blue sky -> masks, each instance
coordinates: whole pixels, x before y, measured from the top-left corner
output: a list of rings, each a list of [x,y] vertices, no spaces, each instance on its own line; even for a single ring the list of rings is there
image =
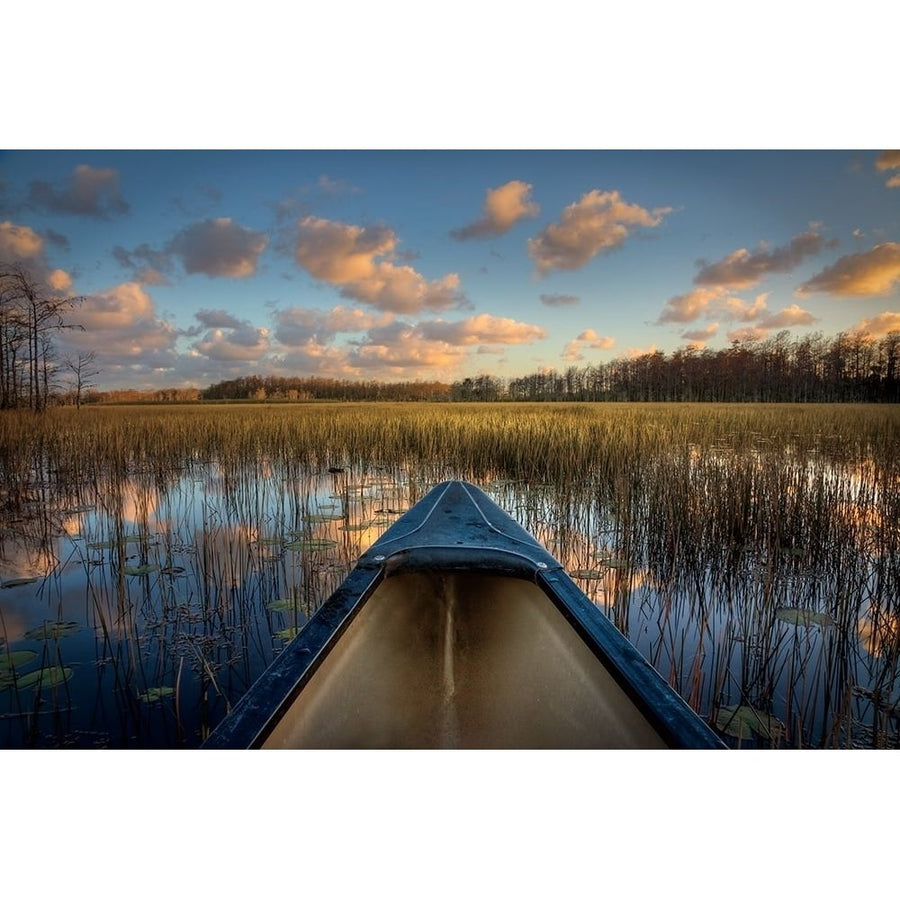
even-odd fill
[[[452,379],[487,372],[502,376],[599,362],[654,349],[727,346],[733,339],[762,339],[786,327],[793,334],[863,330],[876,337],[900,326],[900,153],[888,151],[133,151],[17,151],[0,153],[0,258],[28,263],[57,290],[86,298],[72,318],[85,328],[60,337],[62,352],[97,351],[101,387],[198,386],[252,372],[385,380]]]

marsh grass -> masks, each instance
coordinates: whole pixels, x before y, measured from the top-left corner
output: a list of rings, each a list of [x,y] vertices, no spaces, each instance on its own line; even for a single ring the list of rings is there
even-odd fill
[[[78,619],[91,639],[63,686],[73,691],[88,680],[86,659],[93,658],[95,712],[85,732],[121,746],[196,746],[344,577],[358,555],[434,484],[446,478],[464,478],[482,486],[556,555],[592,599],[701,715],[714,724],[731,711],[742,728],[725,739],[740,746],[896,746],[900,625],[900,412],[893,406],[458,404],[302,404],[279,405],[58,409],[39,417],[14,412],[0,416],[0,611],[17,609],[36,626]],[[0,634],[9,650],[32,649],[22,635]],[[16,700],[26,712],[34,700],[27,688]],[[781,728],[752,728],[752,715]]]

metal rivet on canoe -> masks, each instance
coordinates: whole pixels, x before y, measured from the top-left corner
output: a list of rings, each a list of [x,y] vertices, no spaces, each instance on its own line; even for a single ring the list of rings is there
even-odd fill
[[[376,555],[374,558],[375,561],[380,562],[385,560],[385,556],[383,555]]]
[[[543,562],[537,562],[537,567],[541,569],[545,569],[547,568],[547,564]]]

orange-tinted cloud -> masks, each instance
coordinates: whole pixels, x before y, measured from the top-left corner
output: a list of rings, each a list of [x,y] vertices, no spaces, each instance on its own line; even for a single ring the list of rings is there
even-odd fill
[[[581,361],[585,358],[582,350],[589,349],[606,350],[612,348],[615,344],[615,338],[600,336],[594,329],[585,329],[577,337],[566,344],[561,355],[564,360],[571,362]]]
[[[889,188],[896,188],[900,187],[900,174],[890,177],[886,182],[886,186]]]
[[[87,297],[67,315],[67,322],[74,326],[60,334],[60,341],[67,348],[97,352],[97,366],[109,376],[118,366],[128,367],[146,365],[152,369],[171,365],[174,361],[174,348],[178,335],[174,326],[157,315],[153,300],[138,283],[128,282]]]
[[[823,292],[842,297],[869,297],[889,294],[900,280],[900,243],[888,242],[879,245],[868,251],[841,257],[832,265],[805,282],[797,289],[796,294],[803,296],[815,292]]]
[[[703,266],[694,279],[694,283],[701,286],[740,289],[751,287],[770,273],[789,272],[802,262],[805,257],[817,254],[826,243],[821,235],[811,231],[794,236],[788,245],[770,250],[763,247],[752,253],[744,248],[737,249],[720,261]]]
[[[7,261],[26,261],[35,260],[42,256],[44,247],[44,241],[40,235],[28,226],[17,225],[9,221],[0,222],[0,259]]]
[[[563,210],[558,223],[551,224],[528,242],[528,251],[536,266],[537,274],[542,275],[553,270],[572,270],[581,268],[598,254],[619,247],[638,227],[649,228],[657,227],[672,209],[668,207],[647,210],[638,205],[625,202],[617,191],[601,192],[594,189]]]
[[[851,331],[873,337],[882,336],[894,331],[900,332],[900,312],[885,311],[871,318],[863,319],[852,328]]]
[[[482,218],[462,228],[451,232],[451,236],[459,240],[496,236],[506,233],[518,222],[525,218],[534,217],[539,213],[539,206],[530,199],[532,185],[514,180],[494,189],[487,189]]]
[[[884,150],[878,157],[875,164],[878,171],[883,171],[895,168],[900,168],[900,150]]]
[[[45,181],[33,181],[29,186],[28,202],[31,206],[44,208],[52,212],[104,219],[123,214],[129,210],[129,206],[122,196],[120,188],[120,177],[118,171],[110,168],[96,169],[86,165],[78,165],[68,179],[55,185]]]
[[[681,337],[688,341],[694,342],[695,345],[703,342],[703,344],[717,334],[719,327],[719,323],[712,323],[706,327],[701,329],[686,330],[681,333]]]
[[[417,328],[418,334],[427,340],[442,341],[455,346],[468,346],[482,343],[519,344],[527,344],[546,337],[546,331],[538,326],[508,318],[495,317],[488,314],[480,314],[459,322],[447,322],[440,320],[421,323]]]
[[[743,343],[765,339],[770,334],[767,329],[760,327],[747,327],[735,330],[727,333],[727,337],[729,341]]]
[[[463,305],[459,277],[454,272],[431,282],[411,267],[394,263],[398,239],[391,229],[382,225],[364,227],[308,216],[298,222],[295,257],[298,264],[316,278],[340,287],[343,295],[386,311],[398,313],[413,313],[425,310],[439,311]]]
[[[181,258],[185,270],[188,274],[201,273],[211,277],[243,278],[253,274],[257,269],[259,258],[268,244],[267,236],[235,223],[231,218],[225,217],[196,223],[180,231],[168,245],[168,249]]]
[[[658,319],[656,324],[675,323],[685,323],[694,321],[701,317],[714,302],[725,298],[727,291],[723,288],[711,287],[713,288],[698,288],[681,295],[670,298],[666,303],[664,308]],[[737,299],[738,303],[744,302]]]

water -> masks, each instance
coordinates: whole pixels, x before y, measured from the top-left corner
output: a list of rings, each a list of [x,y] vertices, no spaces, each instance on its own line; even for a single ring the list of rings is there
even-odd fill
[[[193,460],[168,476],[148,469],[89,488],[48,484],[34,489],[0,530],[0,747],[184,748],[197,747],[346,575],[358,556],[434,484],[454,473],[372,469],[331,473],[263,460],[250,466],[224,467],[215,461]],[[587,480],[582,490],[484,477],[479,480],[495,500],[554,553],[586,593],[680,694],[710,722],[724,709],[747,707],[778,720],[775,726],[724,736],[734,746],[897,746],[899,624],[891,598],[897,598],[897,551],[869,538],[841,548],[837,565],[828,566],[807,547],[697,546],[663,553],[652,515],[642,516],[640,505],[626,515]],[[878,498],[853,496],[851,490],[844,515],[874,519]]]

